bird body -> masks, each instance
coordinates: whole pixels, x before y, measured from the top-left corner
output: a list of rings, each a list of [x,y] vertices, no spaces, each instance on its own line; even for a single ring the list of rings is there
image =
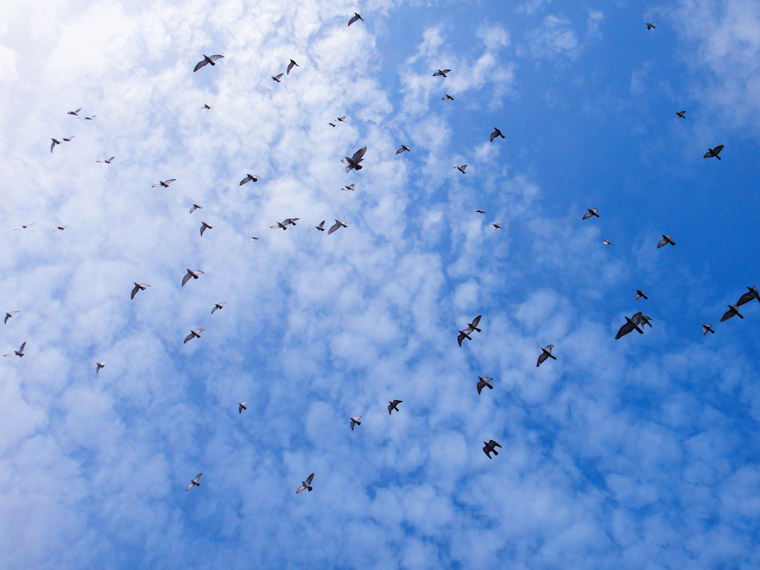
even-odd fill
[[[403,152],[408,152],[412,149],[406,145],[401,145],[401,147],[396,151],[396,155],[397,155]]]
[[[208,229],[213,229],[213,226],[209,224],[204,221],[202,221],[202,224],[200,228],[200,235],[203,236],[204,232]]]
[[[500,223],[493,223],[491,224],[495,230],[499,230],[503,229]]]
[[[493,440],[489,440],[489,442],[484,442],[483,450],[490,460],[492,458],[490,454],[498,455],[498,451],[496,451],[495,447],[502,447],[500,444]]]
[[[603,240],[603,244],[606,246],[613,246],[614,244],[608,240],[604,239],[606,240]]]
[[[685,110],[683,111],[677,112],[676,114],[679,118],[684,119],[685,119],[685,115],[686,111]]]
[[[398,400],[392,400],[394,401],[389,401],[388,410],[389,415],[391,415],[393,410],[399,412],[398,405],[399,404],[403,402],[404,401]]]
[[[556,357],[551,354],[554,345],[549,344],[542,348],[542,353],[539,355],[536,366],[539,367],[543,362],[549,358],[556,360]]]
[[[108,362],[109,361],[104,361],[102,362],[96,362],[96,374],[99,374],[100,370],[105,367],[105,366]]]
[[[319,231],[324,231],[325,229],[324,227],[325,221],[324,219],[323,221],[321,221],[319,225],[315,226],[315,229]]]
[[[170,184],[177,180],[175,179],[169,179],[165,181],[159,181],[159,183],[155,184],[152,185],[152,189],[153,188],[161,187],[168,188]]]
[[[358,170],[362,170],[361,162],[363,161],[363,157],[366,152],[367,148],[366,146],[356,151],[351,158],[346,156],[341,162],[348,165],[345,167],[345,171],[348,172],[352,169]]]
[[[618,339],[634,330],[635,330],[641,334],[643,334],[643,330],[638,326],[643,320],[643,316],[641,312],[636,312],[631,318],[625,317],[627,323],[623,324],[614,338]]]
[[[647,30],[655,29],[655,27],[654,25],[650,23],[646,23]]]
[[[275,82],[279,83],[282,81],[280,81],[283,75],[283,73],[279,73],[279,74],[275,76],[271,76],[271,77]]]
[[[116,157],[115,156],[111,156],[111,157],[105,160],[97,160],[96,162],[98,163],[111,164]]]
[[[354,191],[354,187],[355,185],[356,184],[352,183],[341,188],[342,191]]]
[[[760,292],[756,286],[747,286],[748,292],[743,294],[739,299],[735,305],[740,306],[751,301],[751,300],[756,299],[760,302]]]
[[[240,181],[239,185],[241,186],[251,181],[255,183],[256,182],[258,181],[258,177],[255,175],[250,174],[246,174],[246,176]]]
[[[191,214],[198,209],[202,209],[202,206],[197,204],[193,204],[189,212]]]
[[[466,337],[468,340],[472,340],[471,336],[472,332],[481,332],[481,329],[477,327],[481,319],[481,315],[479,315],[473,319],[471,323],[468,323],[468,325],[465,329],[457,331],[460,332],[457,339],[460,347],[462,346],[462,342]]]
[[[674,246],[676,245],[669,235],[664,235],[663,233],[662,238],[658,243],[656,248],[660,248],[668,244]]]
[[[643,298],[646,300],[648,300],[648,298],[645,292],[640,290],[636,290],[635,299],[638,300],[639,298]]]
[[[739,313],[737,305],[728,305],[729,310],[724,313],[720,320],[721,322],[725,321],[734,316],[737,316],[742,319],[745,317]]]
[[[186,489],[186,493],[188,491],[195,486],[200,486],[200,485],[199,481],[203,473],[199,473],[196,477],[191,480],[190,484],[189,484]]]
[[[78,113],[83,109],[81,108],[80,108],[75,111],[69,111],[67,114],[77,117],[78,117]]]
[[[434,77],[440,76],[445,78],[451,71],[450,69],[446,69],[442,70],[439,69],[431,75]]]
[[[311,485],[312,482],[314,477],[314,473],[311,473],[306,479],[306,480],[302,482],[301,486],[297,489],[296,494],[298,494],[307,489],[310,493],[311,492],[313,488]]]
[[[459,166],[455,166],[453,167],[462,173],[462,174],[466,174],[466,169],[468,165],[466,164],[464,164]]]
[[[247,409],[248,402],[240,402],[239,405],[239,414],[243,413],[242,412],[242,411]]]
[[[204,54],[203,56],[203,60],[197,63],[193,71],[196,72],[203,67],[209,64],[215,66],[215,62],[220,59],[225,57],[222,55],[216,55],[208,56]]]
[[[709,322],[708,324],[703,324],[702,327],[703,331],[703,335],[705,335],[709,332],[710,333],[715,334],[715,332],[712,328],[712,326]]]
[[[503,139],[505,139],[504,135],[501,132],[497,127],[494,127],[494,129],[490,136],[490,143],[491,141],[492,143],[495,138],[500,137]]]
[[[293,67],[298,66],[300,66],[292,59],[291,58],[287,68],[287,72],[288,76]]]
[[[487,212],[481,209],[479,209],[475,211],[477,212],[475,213],[484,214]]]
[[[447,93],[443,98],[442,96],[442,100],[448,100],[453,101],[455,100],[454,97]]]

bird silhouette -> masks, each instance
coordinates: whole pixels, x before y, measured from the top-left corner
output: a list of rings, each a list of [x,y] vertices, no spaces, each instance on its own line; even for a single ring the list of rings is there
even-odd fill
[[[222,55],[217,55],[207,56],[203,54],[204,59],[197,63],[193,71],[196,72],[203,67],[209,64],[215,66],[215,62],[220,59],[225,57]]]

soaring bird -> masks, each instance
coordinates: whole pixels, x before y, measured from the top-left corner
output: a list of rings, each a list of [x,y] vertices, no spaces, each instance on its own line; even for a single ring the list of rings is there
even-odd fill
[[[247,409],[248,402],[240,402],[239,405],[239,414],[243,413],[242,412],[242,411]]]
[[[725,321],[734,316],[739,316],[742,320],[744,317],[739,313],[737,305],[729,305],[729,310],[724,313],[720,320],[721,322]]]
[[[281,77],[285,74],[283,73],[279,73],[279,74],[275,76],[271,76],[271,77],[275,82],[280,83],[281,81]]]
[[[188,491],[195,486],[200,486],[200,485],[199,481],[203,473],[200,473],[196,475],[196,477],[191,480],[190,484],[189,484],[186,489],[186,493]]]
[[[23,230],[27,229],[32,226],[36,224],[36,222],[35,222],[28,224],[20,226],[22,227],[16,228],[15,227],[14,231]]]
[[[760,302],[760,293],[756,286],[747,286],[748,292],[744,293],[738,300],[736,305],[740,306],[751,301],[751,300],[756,299]]]
[[[439,69],[434,73],[431,75],[435,77],[438,76],[447,77],[447,74],[451,72],[451,70],[450,69],[446,69],[442,70]]]
[[[650,23],[646,23],[647,30],[655,29],[655,27],[654,25]]]
[[[345,116],[340,116],[335,119],[339,122],[346,122],[347,117]]]
[[[392,400],[394,401],[389,401],[388,409],[389,415],[391,415],[393,410],[399,412],[398,405],[399,404],[403,402],[402,400]]]
[[[89,121],[93,120],[98,116],[96,115],[90,115],[92,116],[87,116],[86,115],[85,120],[89,120]]]
[[[306,479],[306,480],[302,482],[301,486],[297,489],[296,494],[298,494],[304,491],[304,490],[308,490],[310,492],[312,491],[312,487],[311,484],[314,477],[314,473],[311,473]]]
[[[352,157],[345,157],[341,161],[342,163],[347,164],[344,171],[348,172],[352,169],[358,170],[362,170],[361,162],[363,161],[363,157],[366,152],[367,148],[366,146],[361,148],[354,153]]]
[[[591,217],[600,217],[598,214],[598,208],[589,208],[591,209],[587,209],[587,211],[582,217],[583,221]]]
[[[193,71],[196,72],[200,69],[208,64],[215,66],[215,61],[225,57],[222,55],[218,55],[206,56],[205,54],[203,55],[204,59],[197,63]]]
[[[290,225],[297,226],[296,222],[301,218],[288,218],[280,222],[279,222],[269,227],[272,228],[280,228],[284,230],[287,230],[287,226]]]
[[[227,302],[221,302],[215,304],[211,311],[211,315],[212,314],[218,310],[224,309],[223,308],[226,303]]]
[[[207,229],[213,229],[213,226],[209,224],[204,221],[202,221],[202,224],[200,228],[200,235],[202,236],[206,230]]]
[[[608,240],[604,239],[606,240],[603,240],[603,245],[608,246],[613,246],[614,244]]]
[[[461,348],[462,342],[466,337],[468,340],[472,340],[471,335],[474,331],[481,332],[481,329],[477,327],[481,319],[482,315],[478,315],[471,321],[465,329],[459,331],[458,339],[458,343]]]
[[[498,128],[494,127],[494,129],[490,136],[490,143],[491,141],[492,143],[495,138],[500,137],[503,139],[505,139],[504,135],[501,132]]]
[[[401,145],[401,147],[396,151],[396,155],[397,155],[403,152],[408,152],[412,149],[406,145]]]
[[[71,142],[72,139],[75,138],[75,135],[72,135],[68,137],[62,137],[62,140],[65,142]]]
[[[8,320],[21,311],[18,310],[12,310],[14,311],[9,311],[5,313],[4,324],[7,324]]]
[[[498,455],[498,451],[496,451],[495,447],[502,447],[500,444],[493,440],[489,440],[489,442],[484,442],[483,450],[490,460],[492,458],[490,454]]]
[[[455,166],[453,167],[462,173],[462,174],[466,174],[466,169],[468,165],[466,164],[464,164],[459,166]]]
[[[250,174],[246,174],[246,176],[240,181],[239,185],[241,186],[251,181],[255,183],[256,182],[258,181],[258,177],[254,175]]]
[[[69,226],[55,226],[57,227],[53,230],[52,231],[54,232],[59,231],[63,231]]]
[[[250,238],[249,237],[248,242],[254,241],[259,239],[259,238],[254,236]]]
[[[51,138],[52,144],[51,142],[50,152],[52,153],[56,145],[62,144],[62,141],[60,141],[54,138]]]
[[[645,292],[637,289],[636,291],[635,298],[637,300],[641,298],[643,298],[646,300],[648,300],[648,298]]]
[[[453,101],[455,100],[454,97],[447,93],[443,98],[442,96],[442,100],[448,100]]]
[[[662,238],[658,243],[656,248],[660,248],[668,244],[675,246],[676,244],[672,240],[670,236],[662,234]]]
[[[360,420],[362,416],[358,416],[354,417],[350,417],[351,422],[350,425],[352,432],[354,429],[355,425],[361,425],[361,424]]]
[[[349,26],[359,20],[364,21],[360,14],[355,12],[353,17],[349,20],[348,25]]]
[[[11,357],[15,356],[22,357],[24,356],[24,351],[26,343],[26,341],[22,343],[22,344],[18,350],[14,351],[14,353],[5,354],[2,356],[7,357]]]
[[[499,230],[503,229],[500,223],[493,223],[491,224],[495,230]]]
[[[195,329],[190,331],[190,332],[185,338],[183,344],[194,338],[201,338],[201,334],[200,333],[204,332],[205,328],[198,328],[200,329]]]
[[[204,272],[200,270],[192,270],[188,268],[186,273],[182,280],[182,286],[184,287],[187,282],[192,278],[197,280],[200,275],[204,274]]]
[[[74,111],[70,111],[66,113],[68,114],[77,117],[78,117],[78,113],[83,109],[81,108],[78,109]]]
[[[355,185],[356,184],[352,183],[341,188],[341,191],[354,191],[354,187]]]
[[[193,204],[189,212],[191,214],[198,209],[202,209],[202,206],[197,204]]]
[[[99,371],[103,368],[105,367],[108,362],[109,361],[103,361],[101,362],[96,362],[96,374],[99,374]]]
[[[709,322],[708,324],[703,324],[702,327],[703,331],[703,335],[705,335],[709,332],[710,333],[715,334],[715,332],[712,328],[712,326]]]
[[[323,221],[321,221],[319,225],[315,226],[315,229],[319,231],[324,231],[325,229],[324,227],[325,221],[324,219]]]
[[[476,386],[478,388],[477,389],[479,395],[484,387],[488,387],[489,389],[493,389],[493,386],[489,383],[493,381],[493,378],[489,377],[479,377],[478,376],[479,380]]]
[[[634,330],[635,330],[641,334],[643,334],[643,330],[638,326],[642,321],[642,313],[637,311],[631,318],[625,317],[627,323],[623,324],[617,333],[615,338],[618,339]]]
[[[115,156],[111,156],[111,157],[105,160],[97,160],[96,163],[98,163],[111,164],[116,157]]]
[[[336,231],[340,228],[342,227],[346,228],[347,227],[347,223],[343,221],[339,220],[336,219],[334,224],[330,227],[327,233],[329,235]]]
[[[475,213],[484,214],[487,212],[481,209],[479,209],[475,211],[477,212]]]
[[[204,110],[209,110],[212,108],[207,104],[205,104],[199,109]]]
[[[145,290],[146,288],[150,287],[150,284],[145,283],[141,284],[141,283],[134,282],[134,287],[132,290],[131,295],[131,299],[133,300],[138,292],[139,291]]]
[[[292,59],[291,58],[287,68],[287,74],[289,75],[290,72],[294,66],[300,66]]]
[[[153,188],[161,187],[168,188],[170,184],[177,180],[175,179],[169,179],[165,181],[159,181],[159,183],[152,185],[152,189]]]
[[[335,128],[337,125],[331,122],[328,122],[327,124],[332,127]]]
[[[539,367],[543,362],[549,358],[556,360],[556,357],[551,354],[554,345],[550,344],[542,348],[542,352],[539,356],[537,362],[537,367]]]
[[[716,157],[719,160],[721,160],[720,153],[723,149],[725,145],[719,145],[714,148],[709,148],[708,150],[703,157],[704,158]]]
[[[685,110],[683,111],[677,112],[676,114],[679,118],[684,119],[685,119],[685,115],[686,111]]]

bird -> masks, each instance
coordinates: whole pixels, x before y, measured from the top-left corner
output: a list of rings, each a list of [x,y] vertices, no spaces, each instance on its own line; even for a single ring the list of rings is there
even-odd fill
[[[442,100],[448,100],[453,101],[455,100],[454,97],[447,93],[443,98],[442,96]]]
[[[191,214],[198,209],[202,209],[202,206],[197,204],[193,204],[189,212]]]
[[[337,126],[337,125],[331,122],[327,122],[329,123],[325,123],[334,128]]]
[[[603,240],[603,244],[606,246],[613,246],[614,244],[608,240],[604,239],[606,240]]]
[[[756,286],[747,286],[748,292],[743,294],[739,299],[735,305],[740,306],[756,298],[760,303],[760,293]]]
[[[495,230],[499,230],[503,229],[500,223],[493,223],[491,224]]]
[[[195,329],[190,331],[190,332],[185,338],[183,344],[185,344],[190,340],[194,338],[201,338],[201,334],[200,333],[204,332],[205,328],[198,328],[200,329]]]
[[[481,329],[477,327],[481,319],[482,315],[477,315],[468,326],[464,329],[459,331],[458,339],[458,343],[461,348],[462,344],[462,340],[466,338],[471,341],[472,339],[470,335],[473,331],[481,332]]]
[[[366,146],[356,151],[351,158],[346,156],[341,162],[348,165],[345,167],[345,171],[348,172],[352,169],[358,170],[362,170],[361,162],[363,161],[363,157],[366,152],[367,148]]]
[[[270,226],[270,228],[280,228],[284,230],[287,230],[287,226],[290,225],[296,226],[296,221],[300,219],[301,218],[288,218],[283,221]]]
[[[87,116],[86,115],[85,120],[93,120],[98,116],[96,115],[92,115],[91,116]]]
[[[260,238],[254,236],[250,238],[249,238],[248,242],[254,241],[259,239]]]
[[[239,414],[243,413],[242,412],[242,411],[247,409],[248,402],[240,402],[239,405]]]
[[[21,311],[15,310],[11,311],[9,311],[5,313],[4,324],[7,324],[8,320],[14,316],[14,315],[19,313]]]
[[[204,272],[200,270],[192,270],[188,268],[186,274],[182,280],[182,286],[184,287],[187,282],[192,278],[197,280],[201,274],[204,274]]]
[[[495,138],[500,137],[503,139],[505,139],[504,135],[501,132],[497,127],[494,127],[494,131],[491,133],[490,138],[490,143],[491,141],[492,143]]]
[[[27,229],[32,226],[36,224],[36,222],[35,222],[28,224],[20,226],[22,227],[16,228],[15,227],[14,231],[23,230]]]
[[[708,150],[703,157],[704,158],[716,157],[719,160],[721,160],[720,153],[723,149],[725,145],[719,145],[714,148],[708,148]]]
[[[54,232],[59,231],[63,231],[69,226],[55,226],[57,227],[53,230],[52,231]]]
[[[250,174],[246,174],[246,177],[241,180],[239,184],[241,186],[251,181],[255,182],[254,183],[258,181],[258,177],[254,175]]]
[[[484,387],[488,387],[489,389],[493,389],[493,386],[489,383],[493,381],[493,378],[489,377],[479,377],[478,376],[479,380],[476,386],[478,388],[477,389],[479,395]]]
[[[598,208],[589,208],[586,213],[582,216],[583,221],[592,217],[600,217],[598,214]]]
[[[351,422],[350,425],[352,432],[354,429],[355,425],[361,425],[361,424],[360,420],[362,416],[358,416],[354,417],[350,417]]]
[[[75,135],[73,135],[68,137],[64,137],[61,139],[65,142],[70,142],[74,137],[75,139]]]
[[[684,119],[685,119],[685,115],[686,111],[685,110],[683,111],[677,112],[676,114],[679,118]]]
[[[475,213],[484,214],[487,212],[481,209],[479,209],[475,211],[477,212]]]
[[[60,141],[54,138],[51,138],[52,144],[51,142],[50,152],[52,153],[56,145],[61,144],[62,144],[62,141]]]
[[[615,339],[619,339],[634,330],[635,330],[641,334],[643,334],[643,330],[638,326],[642,321],[642,312],[636,312],[631,318],[625,317],[627,323],[623,324],[617,333]]]
[[[715,334],[715,332],[712,328],[712,326],[709,322],[708,324],[704,324],[702,325],[703,335],[705,335],[709,332],[710,333]]]
[[[315,226],[315,229],[319,231],[323,231],[325,230],[324,226],[325,222],[325,220],[322,220],[318,226]]]
[[[204,221],[202,221],[202,224],[200,228],[200,235],[202,236],[206,230],[207,229],[213,229],[213,226],[209,224]]]
[[[536,366],[539,367],[541,363],[542,363],[549,358],[556,360],[556,357],[551,354],[554,346],[550,344],[542,348],[542,353],[539,355]]]
[[[283,73],[279,73],[279,74],[275,76],[271,76],[271,77],[275,82],[280,83],[281,78],[283,75]]]
[[[111,164],[116,157],[115,156],[111,156],[111,157],[105,160],[97,160],[96,163],[98,163]]]
[[[347,223],[343,221],[339,220],[336,219],[334,224],[330,227],[328,231],[328,235],[329,235],[336,231],[340,228],[343,227],[347,227]]]
[[[211,315],[212,314],[218,310],[221,310],[226,303],[227,302],[221,302],[215,304],[211,311]]]
[[[146,288],[150,287],[150,284],[145,283],[143,284],[135,282],[134,283],[134,287],[132,290],[131,295],[131,299],[133,300],[138,292],[139,291],[145,290]]]
[[[347,25],[349,26],[359,20],[364,21],[360,14],[355,12],[354,15],[349,21]]]
[[[645,292],[637,289],[636,291],[635,298],[637,300],[641,298],[643,298],[646,300],[648,300],[648,298]]]
[[[389,401],[388,409],[389,415],[391,415],[393,410],[397,411],[398,412],[400,411],[397,406],[404,401],[400,400],[392,400],[394,401]]]
[[[662,238],[658,243],[656,248],[660,248],[668,244],[675,246],[676,244],[672,240],[670,236],[662,234]]]
[[[340,116],[335,119],[339,122],[346,122],[347,117],[345,116]]]
[[[168,188],[171,183],[177,180],[175,179],[169,179],[165,181],[160,181],[156,184],[153,184],[152,187],[153,188],[161,187]]]
[[[196,477],[191,480],[190,484],[189,484],[186,489],[186,493],[188,491],[195,486],[200,486],[200,485],[199,481],[203,473],[202,472],[198,474],[197,473]]]
[[[466,164],[464,164],[459,166],[455,166],[453,167],[462,173],[462,174],[466,174],[466,169],[468,165]]]
[[[294,66],[296,66],[301,67],[292,59],[290,59],[290,63],[288,64],[287,71],[288,76],[290,72]]]
[[[68,114],[77,117],[78,117],[78,113],[83,109],[81,108],[78,109],[74,111],[70,111],[66,113]]]
[[[724,313],[720,320],[721,322],[725,321],[734,316],[739,316],[742,320],[744,317],[739,313],[737,305],[728,305],[729,310]]]
[[[196,72],[200,69],[208,64],[215,66],[215,61],[225,57],[222,55],[218,55],[206,56],[205,54],[203,55],[204,59],[197,63],[193,71]]]
[[[444,77],[444,78],[448,76],[446,75],[452,71],[450,69],[446,69],[442,70],[438,69],[435,73],[432,74],[433,77],[440,76]]]
[[[14,351],[14,353],[5,354],[2,356],[7,357],[11,357],[15,356],[22,357],[24,356],[24,351],[26,343],[26,341],[24,341],[18,350]]]
[[[409,152],[412,149],[406,145],[401,145],[401,147],[396,151],[396,155],[397,155],[405,151]]]
[[[355,185],[356,184],[352,183],[341,188],[342,191],[354,191],[354,187]]]
[[[298,494],[304,491],[304,490],[308,490],[310,492],[312,491],[312,487],[311,484],[314,477],[314,473],[311,473],[306,479],[306,480],[302,482],[301,486],[297,489],[296,494]]]
[[[489,442],[484,442],[483,450],[490,460],[492,458],[490,454],[491,452],[495,455],[498,455],[498,451],[496,451],[495,447],[502,447],[500,444],[493,440],[489,440]]]
[[[96,362],[96,374],[99,374],[99,371],[103,368],[104,368],[108,361],[105,361],[101,362]]]
[[[209,110],[212,108],[207,104],[205,104],[199,109],[204,110],[202,109]]]
[[[655,27],[654,25],[650,23],[646,23],[647,30],[655,29]]]

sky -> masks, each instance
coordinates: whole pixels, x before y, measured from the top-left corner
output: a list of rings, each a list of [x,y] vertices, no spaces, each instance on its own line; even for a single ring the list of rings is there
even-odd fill
[[[0,566],[8,568],[693,568],[757,568],[760,563],[759,301],[741,306],[742,319],[719,320],[748,286],[759,285],[757,163],[760,134],[760,5],[753,0],[593,1],[538,0],[454,2],[221,0],[217,2],[13,0],[0,5],[0,134],[4,187],[1,206],[0,311],[18,311],[0,327],[1,354],[26,346],[23,357],[0,358]],[[615,340],[617,330],[638,310],[651,317],[653,326]],[[340,160],[366,145],[363,170],[346,172]],[[482,330],[458,347],[456,334],[478,314]],[[329,235],[313,227],[339,219],[348,225]],[[492,438],[503,446],[492,460],[481,449]],[[477,376],[493,377],[493,390],[476,391]],[[557,359],[534,365],[548,343]],[[225,56],[193,73],[203,55]],[[294,493],[313,471],[313,492]],[[187,268],[205,272],[182,288]],[[270,226],[287,218],[299,219],[285,231]],[[151,285],[130,301],[134,281]],[[702,155],[722,144],[721,161]],[[292,57],[299,65],[274,83]],[[51,138],[72,137],[50,153]],[[598,208],[600,218],[581,219],[588,208]],[[664,233],[677,245],[655,247]],[[386,404],[404,400],[390,417]],[[506,138],[488,141],[495,126]],[[347,27],[355,10],[365,19]],[[184,490],[200,471],[200,486]],[[248,172],[259,181],[238,185]],[[182,339],[198,327],[202,338]],[[174,177],[169,188],[151,186]]]

